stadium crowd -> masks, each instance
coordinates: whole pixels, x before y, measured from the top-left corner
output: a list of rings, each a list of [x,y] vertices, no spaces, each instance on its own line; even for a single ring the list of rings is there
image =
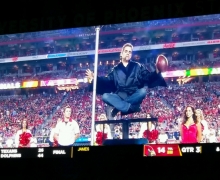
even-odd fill
[[[45,92],[42,93],[31,94],[28,96],[1,96],[0,99],[0,131],[1,137],[5,140],[10,139],[14,139],[16,132],[20,129],[21,125],[21,121],[25,118],[27,118],[28,122],[28,127],[30,131],[31,129],[33,136],[39,135],[39,131],[40,133],[42,124],[46,121],[55,109],[61,102],[63,99],[63,95],[62,93],[52,94],[48,94]]]

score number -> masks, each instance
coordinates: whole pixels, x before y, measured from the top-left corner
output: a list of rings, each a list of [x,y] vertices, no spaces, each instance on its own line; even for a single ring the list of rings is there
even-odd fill
[[[44,148],[38,148],[38,153],[37,157],[39,158],[43,158],[44,156],[43,151],[44,153]]]
[[[175,144],[173,145],[163,144],[165,145],[160,145],[154,144],[156,145],[145,145],[144,148],[145,146],[144,153],[145,153],[144,156],[182,156],[181,152],[180,154],[179,146]]]
[[[159,153],[166,153],[166,151],[165,147],[159,147],[157,148],[158,152]]]
[[[38,148],[38,153],[43,153],[44,152],[44,148]]]
[[[167,146],[157,147],[157,152],[159,156],[180,156],[178,149],[178,146],[177,146],[165,145]]]

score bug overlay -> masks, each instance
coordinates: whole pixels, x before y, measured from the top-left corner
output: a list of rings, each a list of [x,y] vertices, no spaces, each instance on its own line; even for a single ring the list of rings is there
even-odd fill
[[[150,156],[182,156],[182,154],[178,145],[174,144],[150,144],[148,145],[144,145],[144,155],[145,157]]]
[[[189,147],[182,147],[181,149],[182,153],[202,153],[202,146],[193,146],[195,147],[191,146],[187,146]]]
[[[38,148],[38,153],[37,157],[39,158],[43,158],[44,156],[44,148]]]
[[[38,148],[38,152],[37,157],[40,158],[48,157],[51,158],[49,157],[60,158],[58,157],[63,158],[72,158],[72,147],[68,148],[69,147],[62,147],[60,148]]]
[[[59,147],[55,148],[45,147],[46,148],[43,147],[39,148],[18,148],[4,149],[0,149],[0,158],[42,158],[73,158],[73,147]]]
[[[181,156],[194,155],[198,155],[202,154],[202,146],[200,145],[194,145],[172,144],[147,144],[149,145],[144,145],[144,155],[145,157],[150,156]],[[220,148],[217,148],[216,150],[220,151]]]

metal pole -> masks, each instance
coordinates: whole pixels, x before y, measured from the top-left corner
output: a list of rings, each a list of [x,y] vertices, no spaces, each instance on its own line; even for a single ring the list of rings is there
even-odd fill
[[[94,134],[95,128],[94,130],[95,122],[95,117],[96,101],[96,93],[97,79],[98,63],[98,57],[99,41],[99,37],[100,27],[96,27],[96,33],[95,50],[95,54],[94,69],[94,73],[93,86],[92,107],[92,115],[91,132],[91,141],[90,143],[92,147],[94,144]]]

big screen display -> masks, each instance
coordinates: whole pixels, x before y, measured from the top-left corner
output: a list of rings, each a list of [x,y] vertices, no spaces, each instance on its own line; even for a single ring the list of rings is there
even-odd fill
[[[219,117],[220,109],[220,24],[219,15],[212,15],[159,20],[99,26],[100,30],[98,34],[96,27],[89,27],[17,34],[4,35],[0,36],[0,148],[22,148],[94,145],[102,145],[104,139],[125,139],[122,120],[130,119],[127,138],[132,139],[147,139],[149,144],[180,144],[203,143],[218,143],[220,139]],[[98,121],[105,120],[113,120],[120,122],[103,125],[92,123],[92,120]],[[156,118],[157,121],[139,122],[131,120],[141,118]],[[97,85],[94,94],[93,89],[95,69],[97,66]],[[159,56],[165,57],[166,61],[161,67],[157,66]],[[99,36],[97,43],[95,37]]]

